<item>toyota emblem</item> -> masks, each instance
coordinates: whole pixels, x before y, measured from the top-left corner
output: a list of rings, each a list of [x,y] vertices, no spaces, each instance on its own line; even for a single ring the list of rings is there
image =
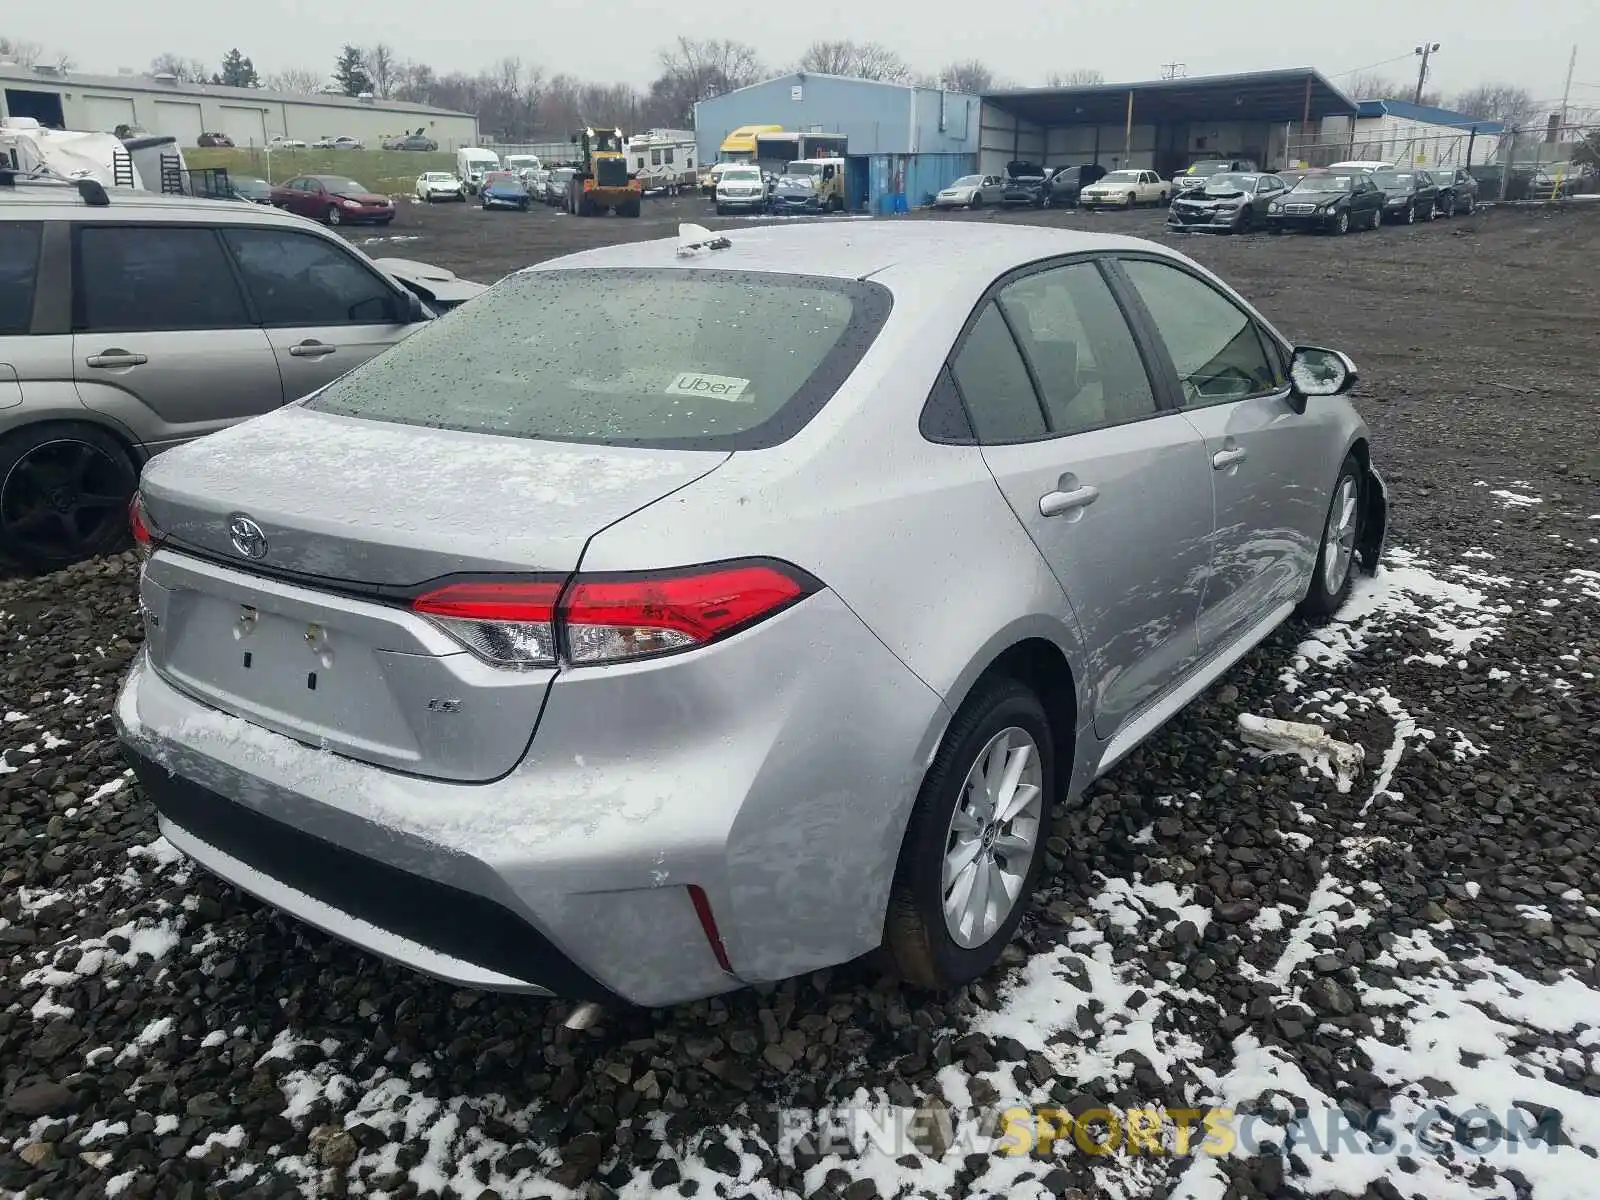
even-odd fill
[[[236,514],[229,519],[228,530],[232,546],[241,556],[251,559],[260,559],[266,555],[268,548],[268,541],[260,526],[252,519],[242,514]]]

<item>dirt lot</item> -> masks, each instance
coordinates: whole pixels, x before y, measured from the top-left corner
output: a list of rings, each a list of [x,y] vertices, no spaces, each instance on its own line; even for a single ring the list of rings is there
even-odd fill
[[[138,638],[133,564],[119,558],[0,588],[0,1193],[34,1197],[391,1196],[408,1200],[1013,1197],[1023,1200],[1217,1200],[1317,1196],[1332,1200],[1590,1200],[1600,1140],[1600,453],[1594,379],[1600,213],[1491,212],[1470,219],[1335,238],[1184,238],[1180,247],[1236,283],[1291,336],[1348,350],[1364,371],[1358,397],[1396,505],[1389,558],[1329,626],[1287,625],[1051,825],[1048,866],[1030,918],[993,978],[948,997],[899,991],[860,964],[669,1011],[613,1013],[582,1035],[559,1028],[566,1004],[453,992],[299,926],[188,865],[164,839],[118,757],[107,711]],[[420,258],[484,280],[554,254],[619,238],[667,236],[702,205],[652,201],[639,221],[408,207],[392,230],[350,233],[369,252]],[[1312,721],[1365,751],[1360,777],[1340,780],[1326,762],[1250,752],[1238,736],[1244,714]],[[1160,215],[1049,213],[1014,218],[1163,237]],[[996,1113],[1047,1106],[1083,1121],[1050,1145],[1023,1122],[993,1141]],[[1131,1139],[1136,1111],[1162,1125],[1160,1146]],[[1008,220],[989,214],[909,219]]]

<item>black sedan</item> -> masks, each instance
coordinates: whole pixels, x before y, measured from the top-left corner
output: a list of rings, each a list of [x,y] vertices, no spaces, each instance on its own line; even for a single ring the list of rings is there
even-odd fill
[[[1448,218],[1458,214],[1469,215],[1475,210],[1479,195],[1479,182],[1466,168],[1435,168],[1431,173],[1439,187],[1437,206],[1438,212]]]
[[[1201,190],[1178,194],[1170,208],[1167,223],[1169,229],[1195,231],[1246,232],[1263,225],[1272,201],[1283,198],[1288,186],[1275,174],[1229,172],[1209,176]]]
[[[1101,179],[1107,172],[1106,168],[1097,164],[1084,164],[1058,167],[1040,190],[1043,207],[1073,207],[1078,205],[1082,190]]]
[[[1374,171],[1373,180],[1384,193],[1383,220],[1411,224],[1419,220],[1432,220],[1437,212],[1439,189],[1429,171],[1419,170]]]
[[[1289,192],[1269,202],[1266,221],[1269,234],[1280,234],[1286,230],[1319,231],[1343,234],[1354,228],[1377,229],[1381,223],[1385,196],[1368,171],[1351,170],[1317,170],[1307,172]]]

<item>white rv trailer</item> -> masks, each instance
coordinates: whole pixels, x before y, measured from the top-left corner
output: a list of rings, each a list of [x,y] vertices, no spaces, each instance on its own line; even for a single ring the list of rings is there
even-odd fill
[[[643,190],[675,194],[681,189],[691,190],[696,186],[698,173],[695,136],[692,131],[663,129],[657,129],[633,135],[626,144],[629,173],[640,181]]]

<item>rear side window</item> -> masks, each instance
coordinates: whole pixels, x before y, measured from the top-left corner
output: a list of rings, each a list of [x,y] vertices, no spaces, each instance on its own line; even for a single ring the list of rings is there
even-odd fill
[[[951,367],[979,442],[988,444],[1031,440],[1044,437],[1047,429],[1039,400],[1015,341],[995,304],[991,301],[974,324]]]
[[[882,327],[892,303],[887,288],[869,282],[750,272],[686,269],[572,269],[514,274],[448,318],[430,324],[338,380],[307,403],[314,410],[416,425],[571,442],[680,448],[747,449],[777,444],[809,422],[852,372]]]
[[[0,222],[0,335],[26,333],[30,327],[40,250],[42,224],[35,222]]]
[[[212,229],[168,226],[127,227],[96,224],[79,228],[75,328],[85,332],[170,331],[236,328],[252,325],[223,249]]]

